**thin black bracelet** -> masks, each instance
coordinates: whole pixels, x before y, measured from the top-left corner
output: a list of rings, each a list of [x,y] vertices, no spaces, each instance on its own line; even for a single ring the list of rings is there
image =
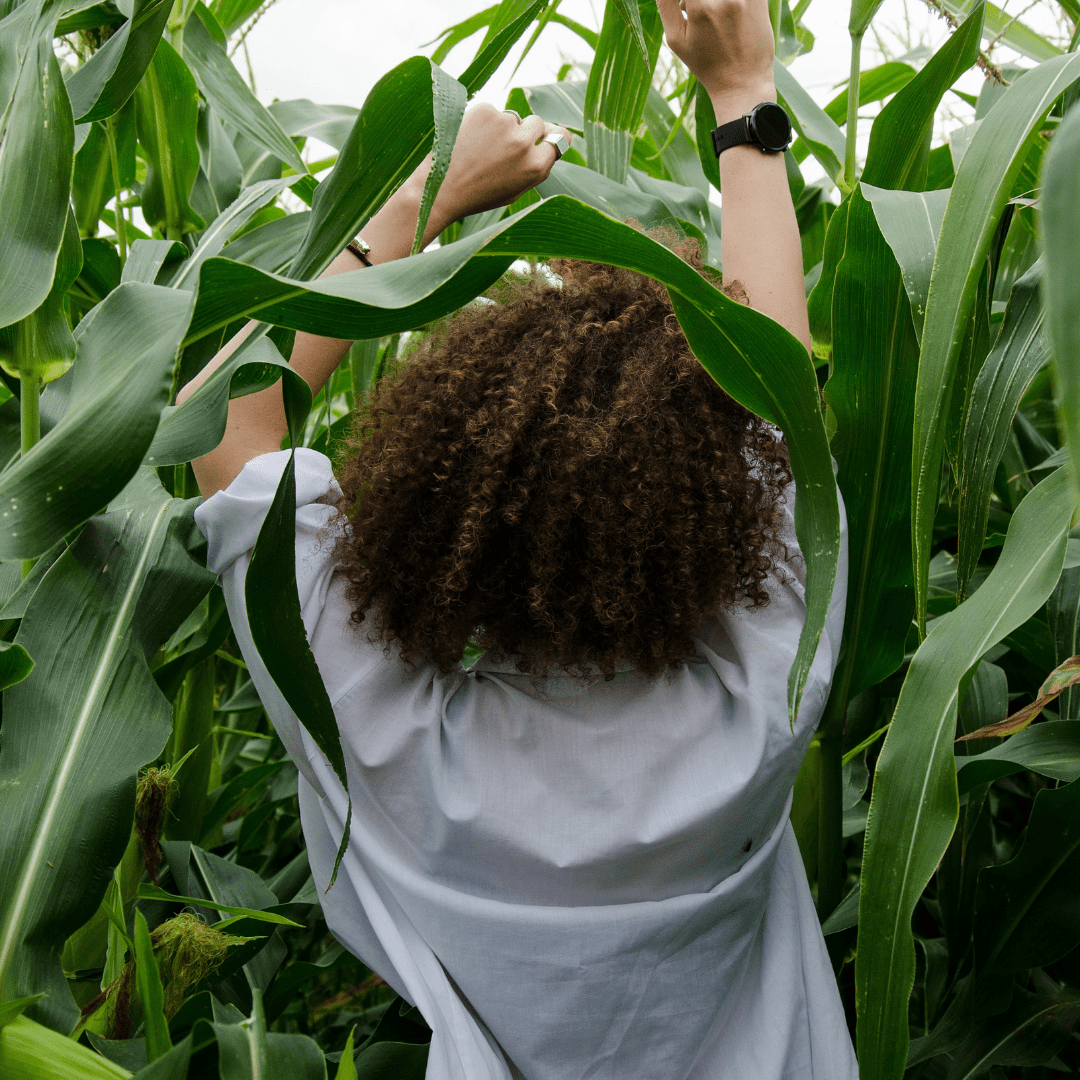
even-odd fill
[[[365,266],[369,267],[373,266],[364,249],[362,249],[357,239],[355,239],[346,246],[346,249],[356,256]],[[369,247],[366,251],[370,251]]]

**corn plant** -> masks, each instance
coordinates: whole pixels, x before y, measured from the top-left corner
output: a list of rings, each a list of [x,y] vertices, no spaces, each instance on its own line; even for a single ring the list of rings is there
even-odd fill
[[[796,529],[807,564],[807,621],[787,684],[794,717],[838,570],[841,521],[832,470],[846,503],[851,553],[844,648],[822,724],[797,781],[792,817],[867,1080],[1040,1076],[1080,1065],[1073,1030],[1080,1018],[1080,543],[1071,533],[1080,485],[1080,108],[1079,4],[1059,0],[1072,40],[1054,43],[990,3],[941,0],[953,31],[926,63],[863,66],[863,44],[881,0],[851,0],[851,77],[823,109],[785,66],[814,43],[801,21],[810,1],[773,3],[777,89],[798,130],[787,168],[802,234],[814,356],[772,320],[736,303],[628,221],[671,226],[699,240],[707,265],[721,269],[711,105],[692,77],[665,53],[654,3],[608,0],[599,33],[564,16],[557,0],[504,0],[441,34],[434,49],[387,72],[359,108],[300,100],[261,105],[230,58],[262,10],[257,0],[0,0],[0,956],[0,1075],[23,1077],[423,1077],[429,1034],[420,1017],[327,935],[300,834],[295,772],[251,685],[193,520],[191,462],[221,440],[228,400],[283,380],[291,444],[333,451],[355,403],[424,328],[493,287],[519,259],[584,258],[631,268],[663,282],[694,354],[727,393],[785,431],[798,493]],[[570,127],[579,139],[535,193],[446,230],[437,249],[377,269],[313,281],[430,150],[436,157],[425,205],[430,208],[465,106],[521,41],[527,51],[551,23],[573,29],[595,55],[548,85],[511,87],[507,106]],[[252,635],[279,688],[340,773],[344,769],[334,718],[305,639],[293,582],[292,470],[286,471],[247,576]],[[286,363],[295,330],[356,340],[345,362],[316,400]],[[941,99],[978,62],[989,73],[970,123],[932,141]],[[174,395],[248,318],[259,328],[182,407]],[[980,50],[1001,39],[1027,59],[1001,76]],[[860,109],[881,101],[861,165],[855,136]],[[481,34],[472,58],[456,79],[441,66]],[[330,159],[310,161],[308,138],[333,147]]]

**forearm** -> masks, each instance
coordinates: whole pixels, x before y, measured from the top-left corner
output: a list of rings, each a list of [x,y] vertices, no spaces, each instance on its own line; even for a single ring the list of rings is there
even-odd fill
[[[280,381],[266,390],[230,400],[225,436],[215,450],[192,463],[201,493],[206,497],[230,483],[246,462],[255,456],[278,449],[287,429]],[[413,181],[402,187],[364,227],[364,238],[371,246],[369,260],[374,264],[402,258],[410,253],[417,221],[421,188]],[[314,395],[325,385],[349,349],[352,342],[297,332],[289,364],[307,381]],[[182,404],[237,348],[257,324],[250,322],[224,346],[209,364],[178,393],[177,402]],[[352,252],[343,251],[322,275],[326,277],[363,268]],[[425,244],[430,242],[443,227],[441,215],[433,213],[425,234]]]
[[[757,146],[743,145],[724,150],[719,159],[721,182],[721,234],[723,274],[726,282],[740,281],[752,306],[783,325],[810,350],[811,344],[805,297],[800,234],[788,185],[783,154],[764,154]],[[775,100],[775,91],[769,83],[744,91],[713,95],[712,99],[718,126],[740,117],[764,100]]]

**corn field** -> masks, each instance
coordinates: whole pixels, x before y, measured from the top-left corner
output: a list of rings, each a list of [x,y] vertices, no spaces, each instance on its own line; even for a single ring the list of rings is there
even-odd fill
[[[430,57],[416,55],[383,75],[360,108],[290,100],[263,107],[230,57],[262,11],[257,0],[0,0],[0,1077],[410,1080],[424,1076],[429,1033],[421,1017],[326,933],[300,830],[296,774],[250,682],[192,515],[197,495],[190,464],[222,439],[228,400],[283,381],[291,444],[333,452],[355,404],[433,323],[492,288],[519,260],[588,259],[634,269],[664,283],[694,354],[729,395],[785,432],[798,493],[797,532],[806,559],[808,618],[787,684],[793,713],[824,623],[841,550],[833,465],[849,518],[851,556],[844,647],[825,715],[796,784],[793,821],[866,1080],[1044,1077],[1080,1073],[1080,530],[1072,535],[1080,496],[1080,11],[1078,0],[1057,0],[1065,37],[1054,41],[989,2],[940,1],[951,32],[933,56],[863,66],[863,44],[881,0],[851,0],[851,76],[822,109],[786,66],[814,43],[802,20],[812,0],[773,0],[776,88],[798,131],[786,164],[801,231],[814,356],[769,318],[736,303],[627,219],[696,237],[710,266],[720,269],[718,176],[710,99],[666,49],[653,0],[608,0],[599,34],[559,12],[559,0],[504,0],[441,34]],[[424,202],[429,212],[467,103],[515,48],[529,48],[553,24],[575,31],[594,55],[550,85],[513,87],[506,107],[565,126],[580,136],[537,191],[448,229],[437,248],[374,270],[315,279],[430,151],[435,159]],[[333,714],[309,653],[298,606],[278,601],[294,576],[291,512],[281,490],[257,544],[247,590],[254,639],[281,692],[333,764],[342,762]],[[355,341],[346,360],[316,399],[286,363],[296,330]],[[260,327],[182,407],[174,395],[249,318]],[[948,93],[967,98],[976,118],[941,135],[935,120]],[[987,76],[975,98],[950,88],[977,64]],[[874,114],[864,161],[855,135],[860,110]],[[989,45],[1006,44],[1022,59],[1000,71]],[[336,151],[312,162],[309,138]]]

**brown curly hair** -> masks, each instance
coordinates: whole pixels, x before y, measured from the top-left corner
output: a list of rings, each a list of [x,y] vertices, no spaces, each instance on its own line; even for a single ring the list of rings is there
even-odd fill
[[[505,279],[492,303],[470,305],[439,325],[359,409],[340,473],[343,496],[334,501],[346,520],[337,548],[356,625],[367,621],[368,639],[397,647],[404,660],[431,659],[445,672],[456,667],[470,641],[502,660],[516,656],[522,673],[599,671],[608,676],[629,666],[652,678],[693,654],[692,635],[706,617],[727,606],[767,604],[766,579],[780,554],[778,502],[791,478],[784,444],[767,424],[727,396],[694,358],[659,282],[606,265],[565,260],[550,264],[564,279],[561,287],[540,275]],[[661,238],[701,272],[696,244],[671,236]]]

